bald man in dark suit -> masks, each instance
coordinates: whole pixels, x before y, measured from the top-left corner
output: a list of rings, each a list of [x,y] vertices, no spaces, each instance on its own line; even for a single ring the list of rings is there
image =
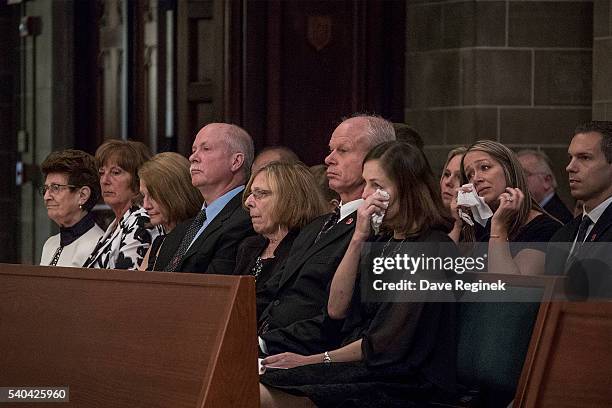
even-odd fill
[[[164,241],[155,264],[155,270],[173,272],[186,272],[216,274],[233,274],[235,269],[236,254],[239,243],[245,238],[255,234],[248,214],[242,207],[242,193],[245,187],[254,154],[253,142],[247,132],[235,125],[223,123],[211,123],[202,128],[195,137],[190,158],[192,184],[201,191],[205,205],[196,217],[176,226]]]
[[[261,315],[259,325],[261,354],[271,355],[286,352],[310,355],[337,347],[339,339],[339,324],[329,321],[326,311],[329,287],[336,269],[343,257],[354,230],[357,208],[361,205],[364,182],[361,176],[363,160],[370,149],[379,143],[396,139],[391,123],[379,117],[362,115],[346,119],[335,129],[329,142],[330,152],[325,160],[330,188],[339,193],[342,202],[336,213],[318,218],[302,230],[294,242],[292,249],[278,276],[275,297]]]

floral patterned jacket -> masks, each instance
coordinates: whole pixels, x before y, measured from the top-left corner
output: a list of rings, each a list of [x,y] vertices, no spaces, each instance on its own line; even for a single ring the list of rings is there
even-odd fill
[[[150,219],[145,209],[137,206],[133,206],[124,214],[117,227],[117,220],[113,221],[98,242],[92,253],[82,267],[113,269],[129,269],[133,270],[137,269],[152,242],[162,231],[158,228],[150,225]]]

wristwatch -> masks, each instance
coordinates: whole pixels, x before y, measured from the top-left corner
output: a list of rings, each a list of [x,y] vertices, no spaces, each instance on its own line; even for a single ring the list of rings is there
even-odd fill
[[[332,362],[332,360],[330,356],[328,351],[326,351],[324,352],[323,363],[328,364]]]

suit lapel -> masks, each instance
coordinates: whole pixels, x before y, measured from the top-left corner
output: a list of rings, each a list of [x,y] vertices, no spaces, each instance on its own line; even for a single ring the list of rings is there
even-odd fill
[[[567,231],[566,235],[563,237],[563,241],[568,242],[573,242],[577,235],[582,216],[578,216],[568,224],[566,229]]]
[[[194,243],[193,243],[185,254],[181,263],[183,262],[199,250],[205,244],[207,237],[211,236],[216,231],[217,231],[241,203],[242,194],[239,193],[230,200],[216,217],[206,227]]]
[[[601,238],[612,225],[612,204],[610,204],[603,213],[596,224],[594,226],[588,237],[586,238],[585,242],[597,242],[601,240]]]
[[[313,244],[300,255],[293,257],[294,261],[289,260],[285,266],[282,278],[279,283],[279,287],[283,286],[303,265],[308,260],[323,248],[334,243],[337,240],[353,230],[354,226],[354,222],[356,215],[356,211],[340,221],[330,230],[326,233],[315,243],[313,238]]]

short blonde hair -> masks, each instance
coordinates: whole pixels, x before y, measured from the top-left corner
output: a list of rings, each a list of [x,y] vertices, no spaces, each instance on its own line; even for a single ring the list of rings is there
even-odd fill
[[[179,223],[195,216],[202,206],[203,198],[199,190],[192,185],[189,168],[190,164],[186,158],[176,152],[164,152],[156,155],[142,165],[138,173],[140,178],[146,185],[147,190],[153,199],[162,207],[169,222],[174,223]]]
[[[301,228],[326,212],[327,205],[317,185],[313,176],[305,165],[301,163],[271,162],[252,175],[243,194],[243,204],[251,193],[251,186],[255,177],[260,174],[265,175],[273,193],[274,201],[272,207],[272,212],[276,224],[292,229]]]

